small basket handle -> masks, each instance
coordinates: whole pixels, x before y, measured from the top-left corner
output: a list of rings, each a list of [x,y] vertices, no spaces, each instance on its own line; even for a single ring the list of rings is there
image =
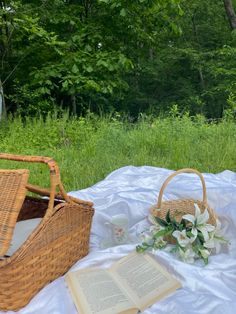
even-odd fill
[[[162,199],[164,191],[169,182],[176,176],[179,174],[184,173],[192,173],[197,174],[200,178],[202,184],[203,192],[203,203],[206,207],[207,205],[207,201],[206,186],[204,178],[202,174],[198,171],[194,169],[189,168],[185,168],[176,171],[167,178],[164,182],[160,190],[157,203],[157,208],[161,208]]]

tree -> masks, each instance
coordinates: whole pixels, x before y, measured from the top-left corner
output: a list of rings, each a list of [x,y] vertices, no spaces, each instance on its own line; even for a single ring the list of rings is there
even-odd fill
[[[40,24],[40,20],[31,6],[23,6],[22,1],[1,1],[0,12],[0,18],[1,34],[0,38],[1,46],[0,52],[1,72],[0,78],[1,86],[2,104],[5,105],[5,97],[8,101],[8,106],[6,106],[5,110],[10,110],[14,102],[9,102],[15,97],[12,97],[12,93],[15,89],[14,85],[18,84],[18,88],[22,88],[27,80],[29,69],[32,65],[32,58],[37,55],[42,47],[46,47],[54,51],[57,51],[57,47],[60,43],[57,40],[57,36],[52,32],[47,32]],[[5,90],[5,95],[3,91],[3,90]]]
[[[1,121],[3,114],[5,111],[5,105],[4,96],[2,84],[1,79],[0,82],[0,121]]]
[[[236,29],[236,16],[233,6],[232,0],[223,0],[224,2],[225,9],[230,25],[233,30]]]
[[[140,0],[135,3],[129,1],[113,0],[64,1],[60,0],[46,1],[29,1],[9,1],[2,13],[7,18],[1,23],[13,30],[11,36],[5,35],[7,46],[2,56],[4,63],[3,74],[4,78],[9,76],[5,89],[7,93],[8,110],[18,110],[32,114],[36,112],[39,107],[41,111],[48,111],[53,104],[60,104],[65,107],[70,106],[74,112],[79,112],[101,108],[109,111],[123,100],[129,89],[129,82],[127,75],[138,72],[139,64],[149,54],[163,27],[174,27],[171,17],[178,8],[178,0],[157,1]],[[12,65],[9,69],[8,64]],[[11,8],[10,12],[7,7]]]
[[[172,106],[177,104],[181,111],[188,110],[190,114],[203,113],[210,118],[218,118],[222,116],[224,110],[227,106],[228,100],[230,96],[235,90],[236,74],[234,69],[236,68],[235,47],[234,35],[228,31],[228,22],[225,17],[225,13],[223,3],[217,2],[211,2],[204,0],[195,0],[190,2],[185,0],[181,2],[184,14],[176,16],[174,21],[181,27],[182,32],[177,33],[171,32],[165,32],[156,49],[159,53],[157,58],[154,58],[153,63],[148,62],[148,66],[152,74],[143,79],[144,95],[143,100],[147,94],[153,99],[153,108],[159,110],[164,111]]]
[[[222,1],[194,0],[139,0],[135,1],[115,0],[6,0],[0,2],[0,54],[1,108],[5,101],[7,111],[18,112],[31,115],[46,113],[56,107],[69,108],[74,114],[84,114],[87,110],[96,111],[124,111],[136,116],[141,112],[154,112],[167,111],[176,104],[182,111],[187,110],[192,114],[203,113],[210,117],[221,117],[225,107],[234,99],[236,77],[235,32],[229,32],[229,27]],[[234,22],[233,6],[231,1],[223,1],[231,13],[230,17]]]

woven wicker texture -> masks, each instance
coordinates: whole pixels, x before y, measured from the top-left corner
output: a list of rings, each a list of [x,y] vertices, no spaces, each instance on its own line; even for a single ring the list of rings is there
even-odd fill
[[[163,219],[165,219],[167,212],[170,211],[170,216],[176,219],[176,221],[180,221],[183,215],[188,214],[195,215],[195,210],[194,203],[198,204],[198,205],[202,213],[206,207],[209,213],[209,223],[215,225],[217,217],[215,211],[208,205],[207,201],[207,197],[205,181],[203,175],[195,169],[187,168],[186,169],[182,169],[175,172],[168,177],[164,182],[160,190],[157,202],[157,204],[151,208],[151,212],[153,215]],[[169,183],[173,178],[182,173],[193,173],[199,176],[200,180],[201,180],[203,193],[203,197],[202,201],[193,199],[180,199],[168,201],[162,201],[164,191]]]
[[[26,189],[25,187],[28,179],[29,171],[27,170],[0,170],[0,256],[3,256],[7,251],[9,247],[12,238],[13,232],[18,215],[23,203],[26,193]]]
[[[50,190],[42,189],[25,183],[28,189],[42,195],[50,195],[49,200],[45,200],[38,198],[26,196],[17,220],[22,220],[40,217],[44,217],[42,221],[25,242],[13,255],[0,261],[0,310],[4,311],[13,310],[17,310],[25,306],[36,293],[47,284],[63,274],[78,260],[88,254],[89,246],[89,238],[92,219],[94,212],[91,202],[84,201],[69,197],[65,192],[61,182],[60,183],[59,169],[56,164],[52,159],[44,157],[35,157],[0,154],[0,159],[35,162],[43,162],[49,165],[50,171],[51,186]],[[55,197],[61,199],[61,201],[55,201]],[[0,189],[1,199],[4,199],[4,195],[2,195]],[[60,194],[55,193],[58,187]]]

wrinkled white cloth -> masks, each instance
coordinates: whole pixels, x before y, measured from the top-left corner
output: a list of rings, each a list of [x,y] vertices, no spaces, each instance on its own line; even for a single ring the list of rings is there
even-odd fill
[[[163,313],[188,314],[231,314],[235,313],[236,303],[236,173],[227,170],[218,174],[204,174],[207,189],[208,203],[217,213],[224,228],[224,236],[232,242],[229,248],[222,249],[220,253],[209,258],[209,264],[204,266],[198,261],[192,266],[179,260],[172,254],[165,251],[157,251],[154,257],[182,282],[182,288],[178,290],[168,297],[158,302],[142,313],[149,314]],[[145,227],[147,223],[148,208],[157,202],[157,197],[161,186],[164,181],[172,172],[171,170],[147,166],[139,167],[127,166],[114,171],[102,181],[87,189],[71,192],[73,196],[93,201],[96,210],[93,221],[90,243],[91,250],[88,256],[77,262],[72,268],[74,270],[92,266],[107,267],[134,249],[140,233]],[[56,280],[42,289],[25,308],[17,312],[23,314],[76,314],[77,312],[71,298],[63,277]],[[189,198],[202,199],[202,188],[200,179],[195,174],[180,174],[172,180],[164,192],[164,200],[171,200],[177,198]],[[111,217],[118,214],[124,214],[128,216],[129,222],[130,243],[101,250],[101,243],[110,235],[106,222],[111,222]],[[15,313],[10,311],[6,313]]]

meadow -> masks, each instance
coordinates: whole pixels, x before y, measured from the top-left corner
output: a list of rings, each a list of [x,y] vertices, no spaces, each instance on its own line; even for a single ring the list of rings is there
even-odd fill
[[[61,172],[61,177],[67,191],[83,189],[96,183],[117,168],[129,165],[138,166],[146,165],[166,168],[175,170],[186,167],[193,167],[202,172],[216,173],[228,169],[236,172],[236,123],[231,120],[223,120],[216,122],[209,122],[202,116],[189,117],[188,115],[163,117],[143,116],[134,123],[127,118],[123,118],[119,115],[100,117],[90,114],[85,117],[70,117],[65,113],[59,117],[55,115],[48,115],[45,119],[41,117],[33,118],[8,117],[9,120],[0,122],[0,152],[19,154],[39,155],[52,157],[58,162]],[[43,165],[30,165],[31,173],[31,182],[43,186],[49,186],[49,176],[47,168]],[[0,168],[24,168],[23,163],[8,162],[0,160]]]

